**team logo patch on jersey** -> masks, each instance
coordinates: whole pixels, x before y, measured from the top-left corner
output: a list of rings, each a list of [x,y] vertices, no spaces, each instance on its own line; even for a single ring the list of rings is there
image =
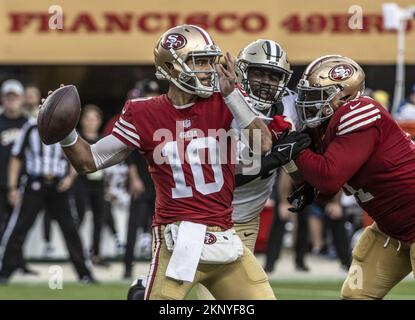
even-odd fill
[[[211,233],[207,232],[205,236],[205,238],[204,243],[208,245],[214,244],[217,240],[216,236]]]
[[[185,37],[182,35],[177,33],[174,33],[167,35],[163,42],[161,43],[162,47],[168,50],[172,49],[177,50],[182,48],[186,45],[187,41]]]
[[[334,81],[341,81],[345,80],[349,78],[353,75],[354,71],[352,67],[349,65],[345,64],[341,64],[334,67],[329,71],[329,78]]]
[[[183,122],[183,126],[184,128],[188,128],[191,127],[191,120],[189,119],[185,119]]]

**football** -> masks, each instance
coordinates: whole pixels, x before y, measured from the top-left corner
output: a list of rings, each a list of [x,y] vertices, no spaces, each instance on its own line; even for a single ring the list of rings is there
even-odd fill
[[[81,104],[78,92],[74,85],[67,85],[61,87],[50,94],[40,107],[38,118],[38,128],[41,139],[44,143],[48,145],[56,143],[65,138],[77,125],[80,117],[81,109]]]

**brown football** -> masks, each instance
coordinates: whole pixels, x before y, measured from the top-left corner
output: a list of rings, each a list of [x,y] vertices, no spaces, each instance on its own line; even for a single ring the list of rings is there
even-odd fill
[[[39,133],[42,141],[48,145],[56,143],[60,141],[68,135],[77,125],[80,117],[81,109],[81,104],[78,92],[74,85],[66,85],[56,90],[51,94],[47,98],[41,106],[39,112],[37,121]]]

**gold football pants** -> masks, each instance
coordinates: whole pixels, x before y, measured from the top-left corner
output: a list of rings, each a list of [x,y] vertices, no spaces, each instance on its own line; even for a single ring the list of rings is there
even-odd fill
[[[184,299],[196,283],[202,283],[218,300],[233,299],[249,300],[262,299],[275,299],[273,291],[268,281],[267,276],[251,251],[244,246],[244,255],[236,261],[228,264],[199,264],[194,280],[192,283],[179,281],[166,277],[165,274],[171,255],[166,246],[164,239],[164,226],[153,227],[153,256],[146,288],[145,299],[154,299],[158,300],[171,299],[175,299],[179,300]],[[208,231],[223,231],[218,227],[208,227]]]
[[[375,223],[365,229],[352,253],[353,259],[348,275],[342,286],[341,293],[342,298],[347,299],[381,299],[398,283],[412,271],[415,276],[415,244],[406,244],[399,241],[388,236],[379,230]]]
[[[259,214],[253,219],[244,223],[234,223],[234,228],[237,234],[240,238],[245,246],[253,253],[255,246],[259,230],[260,218]],[[197,285],[197,289],[196,293],[198,300],[215,300],[214,296],[210,293],[208,289],[202,285]]]

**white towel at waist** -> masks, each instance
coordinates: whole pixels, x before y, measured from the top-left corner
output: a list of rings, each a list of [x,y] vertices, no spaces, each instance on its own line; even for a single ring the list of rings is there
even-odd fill
[[[177,280],[193,282],[197,269],[201,255],[206,232],[206,225],[183,221],[179,227],[176,243],[166,271],[166,276]]]

